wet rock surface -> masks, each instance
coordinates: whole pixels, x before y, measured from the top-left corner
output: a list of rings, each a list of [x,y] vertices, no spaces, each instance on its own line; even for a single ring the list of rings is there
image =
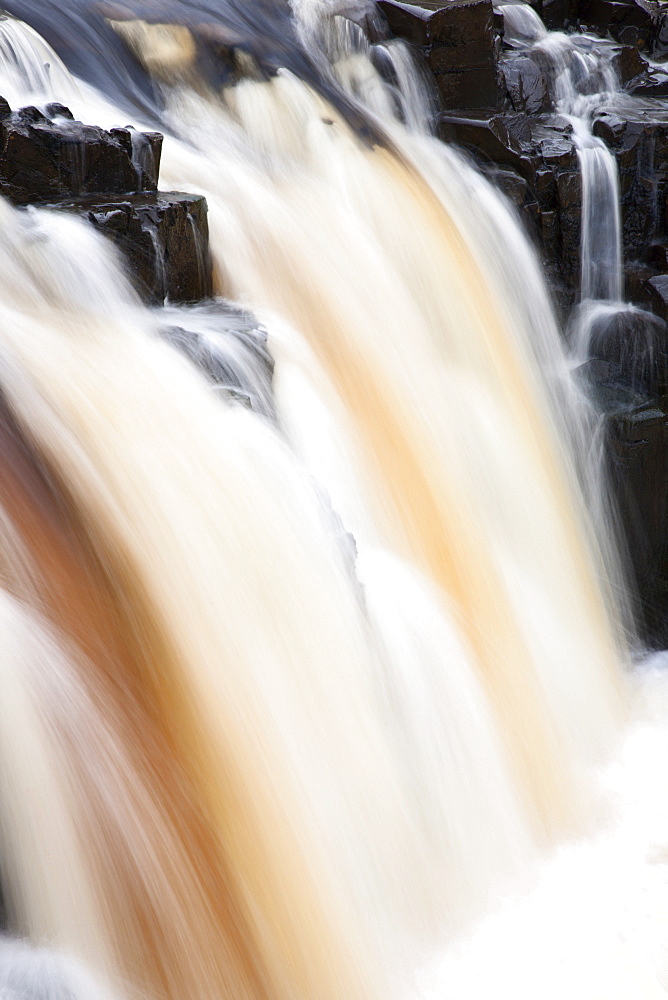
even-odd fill
[[[629,389],[616,366],[595,361],[588,364],[585,375],[602,415],[608,472],[618,524],[618,537],[632,587],[633,608],[640,637],[650,648],[661,649],[668,645],[668,397],[664,393],[653,398]]]
[[[499,105],[501,97],[498,79],[497,61],[498,39],[494,27],[494,15],[491,0],[450,0],[446,4],[430,0],[419,3],[405,3],[398,0],[379,0],[379,5],[394,35],[412,43],[421,50],[427,66],[434,77],[444,108],[466,108],[495,107]]]
[[[211,265],[208,246],[207,206],[204,197],[157,191],[162,140],[162,134],[118,127],[107,130],[77,122],[67,107],[54,103],[43,109],[28,107],[13,111],[0,97],[0,193],[19,206],[35,204],[78,213],[116,244],[127,262],[128,275],[144,300],[153,305],[168,299],[173,302],[193,302],[211,295]]]
[[[211,265],[208,248],[207,206],[204,197],[177,193],[130,194],[114,198],[90,198],[58,203],[55,207],[80,214],[119,248],[126,262],[128,277],[147,304],[160,304],[166,299],[172,302],[194,302],[212,296]]]
[[[162,136],[158,133],[140,133],[130,129],[116,128],[110,131],[76,122],[67,108],[60,105],[48,105],[49,115],[34,107],[26,107],[12,113],[5,102],[0,107],[0,193],[19,205],[101,192],[112,193],[156,190],[159,170]]]

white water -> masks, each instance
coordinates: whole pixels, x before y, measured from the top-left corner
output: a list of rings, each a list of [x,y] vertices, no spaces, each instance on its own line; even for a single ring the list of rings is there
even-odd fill
[[[113,1000],[112,994],[100,987],[88,973],[63,955],[30,947],[23,942],[4,939],[0,943],[0,992],[5,1000],[61,1000],[64,996],[71,1000]]]
[[[665,653],[645,664],[634,680],[634,715],[612,765],[601,774],[601,784],[609,804],[609,816],[600,834],[580,843],[564,845],[543,869],[533,891],[515,894],[494,909],[471,937],[460,942],[438,963],[423,971],[423,1000],[478,1000],[491,994],[504,1000],[533,1000],[537,995],[546,1000],[634,1000],[661,1000],[668,992],[668,910],[665,903],[668,890],[668,802],[665,783],[665,762],[668,749],[668,689]]]
[[[349,917],[358,948],[379,949],[405,991],[404,948],[413,961],[473,914],[513,867],[532,864],[537,829],[559,827],[592,794],[586,770],[602,757],[616,730],[619,658],[590,572],[591,541],[578,525],[581,510],[564,485],[573,467],[558,439],[535,365],[539,355],[555,400],[574,399],[537,267],[504,206],[476,175],[427,137],[413,139],[388,117],[383,124],[420,180],[379,150],[372,154],[353,139],[338,115],[286,73],[269,84],[243,83],[219,105],[187,93],[172,94],[171,121],[186,140],[166,142],[162,183],[204,192],[209,199],[219,287],[265,314],[276,362],[276,401],[282,428],[357,540],[360,591],[351,580],[307,480],[270,432],[239,412],[233,416],[151,335],[166,313],[149,315],[135,304],[100,245],[91,242],[82,268],[82,227],[41,213],[30,224],[7,208],[4,213],[2,346],[12,360],[12,401],[76,492],[113,530],[160,602],[162,619],[193,671],[188,683],[213,733],[216,700],[241,698],[251,723],[238,729],[253,761],[263,735],[262,767],[284,793],[295,786],[293,824],[315,869],[321,852],[329,859],[328,889]],[[449,593],[421,539],[408,467],[378,454],[385,429],[364,395],[373,389],[410,440],[407,453],[460,533],[451,544],[471,561]],[[438,996],[477,996],[480,957],[467,964],[451,957],[436,988]],[[51,95],[91,121],[119,125],[116,114],[82,87]],[[238,676],[198,675],[197,663],[218,663],[222,653],[245,666]],[[516,762],[526,752],[535,754],[537,775],[530,778]],[[534,297],[518,296],[528,273],[536,276]],[[533,899],[536,927],[545,905],[540,886]],[[480,683],[479,661],[501,673]],[[321,346],[329,337],[340,352],[334,359]],[[505,637],[505,621],[517,622],[518,637]],[[199,627],[179,625],[185,607]],[[249,497],[263,499],[249,522]],[[211,595],[221,593],[226,602],[211,610]],[[471,607],[456,591],[476,592]],[[99,315],[117,317],[111,332]],[[295,882],[283,886],[289,907]],[[567,874],[575,894],[580,873]]]

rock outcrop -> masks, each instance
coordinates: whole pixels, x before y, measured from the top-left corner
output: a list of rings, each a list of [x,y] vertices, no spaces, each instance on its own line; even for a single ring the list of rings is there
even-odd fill
[[[109,131],[75,121],[69,109],[54,103],[42,111],[32,106],[13,111],[0,97],[0,193],[19,206],[33,204],[77,213],[83,216],[118,246],[128,263],[128,275],[143,298],[149,303],[198,301],[211,295],[211,265],[208,246],[207,207],[204,198],[197,196],[157,191],[162,137],[156,132],[140,132],[130,128],[114,128]]]

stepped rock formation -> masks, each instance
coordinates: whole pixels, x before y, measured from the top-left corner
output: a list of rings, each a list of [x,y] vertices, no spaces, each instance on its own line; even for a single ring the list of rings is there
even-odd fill
[[[211,272],[205,199],[195,195],[157,192],[162,134],[125,128],[104,129],[75,121],[69,109],[59,104],[49,104],[43,111],[33,106],[12,111],[6,101],[0,98],[0,193],[17,205],[42,205],[80,213],[114,242],[127,260],[128,272],[140,295],[149,303],[198,301],[211,295]]]

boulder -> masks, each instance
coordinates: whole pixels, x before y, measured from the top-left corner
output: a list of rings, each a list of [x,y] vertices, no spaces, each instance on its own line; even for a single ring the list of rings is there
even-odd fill
[[[130,279],[147,303],[190,302],[209,297],[212,292],[212,272],[208,243],[207,205],[201,196],[157,192],[162,135],[154,132],[139,132],[132,128],[113,128],[109,131],[77,122],[67,107],[53,103],[43,110],[30,106],[13,112],[5,100],[0,97],[0,193],[19,206],[34,204],[79,214],[115,243],[125,258]]]
[[[659,31],[661,7],[656,0],[576,0],[570,17],[582,28],[591,30],[602,35],[608,34],[616,40],[628,45],[651,47]]]
[[[618,384],[648,399],[655,399],[666,394],[668,387],[668,327],[665,320],[647,311],[630,306],[604,303],[594,304],[588,303],[577,311],[573,325],[576,334],[587,347],[587,353],[590,358],[609,363],[615,370]]]
[[[645,284],[649,303],[655,313],[665,320],[668,320],[668,273],[661,273],[647,277]]]
[[[118,128],[108,131],[73,120],[71,113],[61,105],[49,105],[51,117],[34,107],[26,107],[12,113],[3,103],[0,107],[0,192],[18,205],[76,197],[101,192],[123,194],[157,189],[162,137],[159,133],[140,133],[132,129]]]

